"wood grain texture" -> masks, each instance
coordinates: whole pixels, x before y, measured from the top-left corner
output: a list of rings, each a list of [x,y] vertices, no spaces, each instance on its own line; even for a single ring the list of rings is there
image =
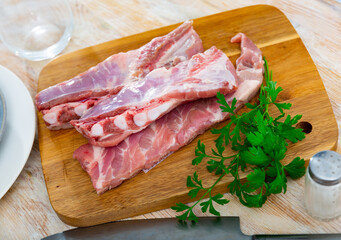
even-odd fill
[[[311,56],[319,72],[328,93],[339,128],[341,132],[341,51],[341,2],[333,0],[303,0],[299,1],[291,0],[199,0],[195,1],[183,0],[166,0],[158,1],[156,5],[154,0],[129,0],[125,1],[111,0],[69,0],[74,14],[75,26],[71,41],[62,54],[104,42],[187,20],[242,7],[258,4],[270,4],[280,9],[288,18],[298,33]],[[60,221],[50,204],[43,177],[39,148],[37,137],[32,152],[23,170],[17,180],[9,191],[0,201],[0,239],[37,239],[72,228]],[[302,201],[304,193],[304,178],[288,182],[288,191],[285,195],[281,194],[271,197],[263,207],[258,209],[250,209],[245,207],[233,196],[227,193],[224,197],[231,200],[227,207],[218,207],[223,216],[241,216],[241,229],[245,234],[302,233],[316,233],[341,232],[341,219],[328,222],[321,222],[310,217],[306,212]],[[0,41],[0,64],[8,68],[20,77],[31,93],[32,97],[37,93],[38,74],[49,61],[34,62],[23,60],[7,50]],[[175,217],[176,213],[169,208],[135,217],[133,219]],[[337,151],[341,153],[341,133],[339,138]],[[193,210],[200,216],[208,215],[200,212],[200,207]]]
[[[101,195],[97,195],[88,176],[81,168],[78,162],[71,157],[75,149],[87,142],[76,130],[51,131],[47,129],[39,113],[38,122],[38,128],[42,165],[48,192],[52,206],[61,219],[68,224],[76,226],[88,226],[125,218],[173,206],[178,201],[191,202],[185,182],[186,177],[196,170],[206,184],[212,184],[215,179],[206,169],[204,164],[195,168],[191,165],[197,140],[201,139],[209,149],[214,146],[215,137],[208,131],[183,148],[173,154],[147,174],[141,173],[135,177],[125,182],[120,186]],[[239,32],[244,32],[259,46],[269,62],[269,67],[273,70],[275,79],[285,90],[279,97],[279,101],[291,102],[293,107],[289,114],[303,114],[302,121],[306,121],[313,125],[313,130],[305,140],[290,147],[284,163],[297,156],[308,159],[317,151],[336,148],[338,133],[337,126],[329,100],[315,66],[298,35],[285,16],[278,10],[272,6],[259,5],[217,14],[194,20],[194,28],[201,37],[205,50],[213,45],[221,49],[235,62],[236,58],[240,55],[239,44],[230,44],[229,39]],[[103,60],[112,54],[137,48],[148,42],[154,37],[163,35],[177,27],[173,25],[86,48],[60,57],[51,62],[42,70],[38,83],[38,91],[70,78]],[[233,178],[227,177],[216,185],[216,191],[222,192]],[[243,174],[241,179],[247,175]],[[219,125],[223,126],[226,122]]]

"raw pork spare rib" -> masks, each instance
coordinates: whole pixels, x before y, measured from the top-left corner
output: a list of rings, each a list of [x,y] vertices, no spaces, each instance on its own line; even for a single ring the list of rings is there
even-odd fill
[[[222,112],[216,98],[202,99],[184,104],[176,108],[158,120],[142,131],[131,135],[115,147],[100,147],[87,144],[80,147],[74,152],[74,158],[78,160],[83,168],[89,175],[96,191],[100,194],[119,185],[124,181],[134,176],[144,169],[148,169],[191,141],[197,136],[215,124],[229,117],[227,114]],[[241,55],[237,62],[237,71],[239,86],[236,92],[224,96],[229,104],[233,98],[237,98],[237,108],[239,108],[253,97],[257,92],[262,82],[263,76],[263,64],[261,51],[244,34],[240,33],[230,40],[233,42],[241,42]]]
[[[101,100],[107,96],[101,97],[94,97],[85,100],[67,103],[57,105],[49,109],[45,110],[40,110],[43,115],[43,119],[48,129],[53,130],[57,130],[70,128],[74,127],[70,123],[71,120],[79,119],[83,115],[85,111],[92,107]]]
[[[115,146],[131,134],[141,131],[151,123],[158,119],[176,107],[185,102],[196,100],[202,98],[209,98],[215,96],[218,91],[225,94],[235,91],[237,84],[237,76],[233,65],[226,55],[215,47],[212,47],[203,53],[199,53],[193,56],[190,60],[184,61],[169,69],[163,68],[156,69],[151,72],[142,80],[135,84],[124,87],[117,95],[102,101],[88,111],[78,120],[71,121],[71,124],[88,139],[91,144],[104,147]]]
[[[43,118],[50,129],[55,129],[66,128],[70,126],[68,122],[73,119],[77,119],[82,115],[84,111],[93,106],[99,99],[98,97],[115,94],[120,91],[123,86],[131,82],[142,79],[147,74],[154,69],[161,67],[171,67],[184,60],[189,59],[195,54],[203,51],[201,39],[192,27],[192,21],[187,21],[165,36],[155,38],[141,48],[123,53],[114,54],[102,62],[86,71],[71,79],[43,90],[36,95],[35,103],[39,111],[48,116]],[[68,104],[75,101],[78,104]]]

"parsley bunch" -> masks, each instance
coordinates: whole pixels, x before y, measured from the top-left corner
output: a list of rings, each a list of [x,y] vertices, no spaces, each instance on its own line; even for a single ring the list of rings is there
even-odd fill
[[[272,81],[272,70],[269,74],[268,64],[264,57],[265,81],[266,85],[262,85],[260,89],[259,104],[245,104],[251,111],[238,115],[235,112],[237,100],[233,99],[231,106],[226,102],[224,95],[217,93],[218,102],[222,111],[230,114],[231,121],[227,125],[220,129],[214,129],[210,131],[218,136],[215,142],[215,149],[211,149],[211,153],[207,153],[205,146],[199,139],[195,152],[196,157],[192,162],[193,166],[201,163],[204,158],[208,158],[207,165],[207,169],[209,172],[219,176],[217,180],[209,187],[204,187],[196,171],[192,176],[187,176],[187,187],[192,188],[188,194],[193,200],[201,192],[201,198],[190,207],[182,203],[178,203],[171,208],[178,212],[184,212],[176,218],[183,220],[198,221],[197,217],[192,211],[195,206],[200,203],[202,213],[207,211],[217,216],[221,215],[214,207],[213,202],[222,205],[228,204],[229,200],[224,199],[222,193],[212,196],[211,193],[216,184],[226,175],[230,174],[235,178],[227,187],[231,194],[236,194],[242,204],[248,207],[261,207],[271,194],[285,193],[287,188],[287,179],[286,172],[291,178],[296,179],[302,177],[305,172],[304,160],[299,157],[294,158],[290,163],[284,166],[281,162],[286,156],[288,141],[294,143],[305,138],[305,133],[299,128],[295,128],[296,123],[301,119],[302,115],[297,115],[293,117],[284,113],[285,110],[290,109],[291,103],[276,103],[277,95],[283,90],[281,87],[276,87],[276,82]],[[280,114],[276,117],[270,116],[268,109],[271,104],[276,106]],[[252,170],[247,176],[245,181],[241,182],[239,171],[245,172],[248,167]],[[231,147],[235,154],[231,156],[224,156],[225,147],[231,143]],[[202,201],[205,197],[209,200]]]

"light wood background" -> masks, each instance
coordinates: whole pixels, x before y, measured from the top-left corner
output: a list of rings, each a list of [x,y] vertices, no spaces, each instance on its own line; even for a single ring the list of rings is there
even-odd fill
[[[249,0],[238,1],[230,0],[192,1],[193,0],[152,1],[70,0],[75,18],[75,27],[71,41],[64,53],[103,42],[186,20],[241,7],[257,4],[269,4],[277,7],[285,13],[297,31],[308,50],[322,78],[331,102],[338,125],[341,130],[341,4],[334,0],[269,1]],[[72,228],[60,221],[50,205],[47,194],[42,172],[37,137],[26,166],[9,192],[0,201],[0,239],[37,239]],[[225,194],[231,201],[227,207],[218,207],[219,211],[225,216],[241,216],[241,229],[245,234],[266,233],[308,233],[341,232],[341,219],[328,222],[320,222],[313,219],[306,214],[302,201],[303,195],[304,179],[296,181],[289,181],[287,194],[270,198],[268,203],[262,209],[251,209],[243,207],[235,197]],[[34,62],[23,60],[10,53],[0,42],[0,64],[10,69],[22,79],[33,97],[36,93],[37,81],[41,69],[46,65],[48,61]],[[168,209],[136,217],[137,218],[151,218],[174,217],[175,213],[171,210]],[[338,152],[340,152],[341,143],[339,134]]]
[[[207,171],[205,163],[193,168],[191,161],[195,156],[194,150],[197,144],[198,139],[203,142],[208,150],[215,146],[214,141],[216,137],[209,131],[199,136],[190,143],[172,154],[164,161],[147,174],[142,173],[118,187],[99,196],[95,192],[88,175],[84,172],[79,163],[72,158],[73,152],[80,146],[87,143],[86,139],[74,129],[59,131],[49,131],[39,112],[38,117],[38,133],[42,166],[50,201],[52,206],[62,221],[73,226],[89,226],[160,210],[174,206],[176,202],[191,202],[186,185],[186,177],[196,171],[206,186],[212,185],[216,178]],[[299,114],[304,115],[300,121],[307,121],[312,125],[313,131],[307,135],[304,140],[289,147],[286,156],[282,163],[286,164],[290,160],[298,156],[308,161],[317,151],[336,148],[338,137],[338,128],[329,99],[315,65],[309,55],[297,33],[283,13],[273,6],[262,5],[241,8],[199,18],[194,19],[193,27],[201,38],[205,50],[213,45],[223,51],[234,62],[240,55],[240,47],[227,41],[238,32],[244,32],[260,47],[274,73],[274,78],[284,90],[278,97],[278,101],[290,102],[294,106],[287,112],[293,116]],[[116,52],[122,52],[137,48],[155,37],[169,32],[176,27],[173,25],[166,27],[111,41],[63,55],[46,65],[39,76],[38,85],[38,92],[48,87],[85,71],[92,66]],[[215,187],[215,192],[226,192],[226,186],[234,179],[230,176],[223,178]],[[232,149],[225,150],[225,156],[234,154]],[[277,113],[276,107],[272,106],[268,109]],[[224,126],[228,122],[222,122],[217,128]],[[241,180],[246,177],[246,173],[240,175]]]

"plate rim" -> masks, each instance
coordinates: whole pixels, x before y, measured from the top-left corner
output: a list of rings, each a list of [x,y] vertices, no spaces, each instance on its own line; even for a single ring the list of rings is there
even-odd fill
[[[6,104],[1,88],[0,90],[0,100],[2,111],[2,116],[0,120],[0,141],[1,143],[2,136],[4,131],[6,119]]]
[[[3,190],[0,190],[0,199],[2,199],[13,185],[18,178],[23,169],[26,164],[32,149],[36,133],[37,121],[34,104],[30,93],[25,85],[19,77],[10,70],[2,65],[0,65],[0,74],[6,74],[10,77],[12,82],[15,81],[17,82],[17,86],[20,86],[27,95],[27,99],[24,101],[27,101],[27,106],[29,106],[31,110],[32,114],[31,116],[33,120],[32,123],[32,127],[29,135],[25,134],[26,135],[25,139],[27,143],[27,150],[21,155],[23,155],[22,159],[26,159],[21,162],[19,160],[19,166],[16,173],[14,173],[13,178],[8,185],[3,188]],[[7,140],[3,139],[2,139],[1,143]],[[6,121],[8,121],[8,113]],[[4,98],[5,100],[5,95]]]

